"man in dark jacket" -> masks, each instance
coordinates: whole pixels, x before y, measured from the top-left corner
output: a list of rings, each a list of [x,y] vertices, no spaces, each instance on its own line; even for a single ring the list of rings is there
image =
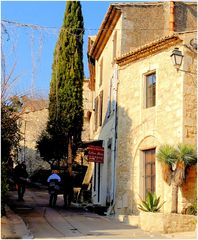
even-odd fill
[[[24,201],[23,197],[25,192],[26,184],[28,181],[28,174],[26,170],[26,166],[24,160],[23,162],[17,165],[14,170],[14,178],[16,185],[16,186],[18,193],[18,200],[20,201]]]
[[[70,206],[71,204],[71,202],[73,198],[73,176],[67,171],[66,171],[63,176],[62,179],[63,180],[62,183],[63,192],[64,202],[64,207],[66,208]]]

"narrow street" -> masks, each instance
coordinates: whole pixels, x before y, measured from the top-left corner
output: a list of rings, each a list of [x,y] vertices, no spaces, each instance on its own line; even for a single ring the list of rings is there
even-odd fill
[[[149,239],[153,238],[157,239],[162,238],[167,238],[166,236],[162,235],[147,233],[136,227],[131,226],[118,222],[111,217],[101,216],[94,213],[90,212],[85,209],[78,207],[73,204],[70,209],[63,209],[63,195],[58,195],[57,206],[55,209],[48,207],[48,199],[49,197],[47,189],[27,189],[25,195],[25,202],[17,202],[17,195],[16,191],[9,192],[9,201],[8,203],[13,210],[23,219],[29,229],[31,233],[31,238],[37,239],[44,238],[51,239],[66,238],[80,238],[78,239],[87,238],[109,238],[113,239],[120,238],[128,238],[132,239],[136,238],[143,239]]]

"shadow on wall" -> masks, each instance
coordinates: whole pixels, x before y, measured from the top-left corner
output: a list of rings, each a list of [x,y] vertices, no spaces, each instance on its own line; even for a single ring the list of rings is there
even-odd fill
[[[132,124],[132,119],[128,115],[128,109],[123,108],[117,105],[116,125],[114,125],[115,117],[115,109],[109,116],[109,112],[106,113],[106,119],[104,122],[103,128],[111,119],[112,125],[107,127],[117,128],[116,129],[117,151],[117,156],[115,166],[116,164],[116,207],[120,214],[131,214],[131,210],[129,206],[132,206],[133,198],[134,195],[131,183],[132,181],[132,145],[130,139]],[[111,105],[113,110],[116,103],[112,101]],[[119,123],[118,120],[118,115],[119,117]]]
[[[186,180],[182,187],[181,188],[182,195],[184,203],[184,208],[188,207],[189,203],[193,205],[197,199],[197,164],[195,165],[193,165],[185,170],[187,171]],[[185,207],[185,203],[186,201],[186,205]]]

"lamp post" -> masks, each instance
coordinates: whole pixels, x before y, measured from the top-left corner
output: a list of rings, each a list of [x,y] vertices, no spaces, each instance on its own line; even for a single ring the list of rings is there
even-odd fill
[[[175,48],[172,52],[172,54],[170,56],[172,60],[173,64],[177,70],[178,72],[180,67],[182,63],[182,62],[184,55],[183,57],[181,50],[180,52],[179,48]]]

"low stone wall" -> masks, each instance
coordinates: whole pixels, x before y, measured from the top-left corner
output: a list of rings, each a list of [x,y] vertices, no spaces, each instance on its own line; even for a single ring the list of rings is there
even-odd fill
[[[116,215],[115,217],[118,221],[128,224],[132,226],[136,226],[139,227],[140,225],[140,216],[138,215]]]
[[[140,228],[146,231],[154,232],[169,233],[178,232],[195,231],[196,228],[197,218],[196,216],[190,215],[176,214],[170,213],[168,214],[160,213],[140,212]]]

